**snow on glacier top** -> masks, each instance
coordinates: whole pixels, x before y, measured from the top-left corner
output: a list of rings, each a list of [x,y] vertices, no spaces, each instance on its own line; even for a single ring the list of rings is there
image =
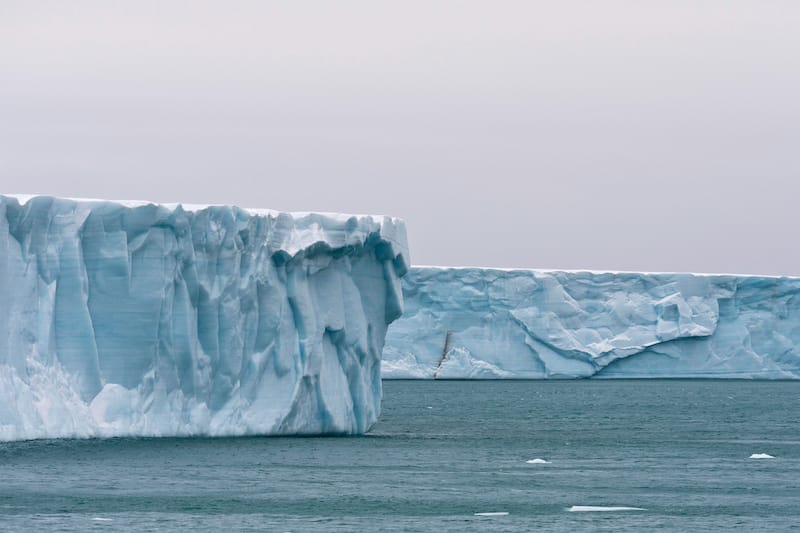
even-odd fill
[[[687,275],[702,277],[725,277],[800,280],[800,276],[778,275],[750,274],[697,272],[669,272],[647,271],[606,270],[584,269],[564,269],[542,268],[502,267],[458,266],[428,265],[416,265],[412,267],[418,269],[441,270],[472,270],[506,272],[525,272],[543,275],[557,273],[601,275],[607,274],[612,275],[629,275],[662,276]]]
[[[147,200],[113,199],[70,197],[64,197],[42,194],[0,193],[0,196],[15,198],[21,205],[25,205],[29,200],[39,197],[48,197],[84,203],[111,203],[118,204],[124,207],[133,208],[151,205],[160,206],[173,210],[180,206],[184,211],[195,212],[214,207],[235,207],[255,216],[267,216],[276,217],[280,215],[289,215],[295,218],[302,218],[313,215],[318,215],[341,221],[345,221],[353,217],[359,218],[388,219],[395,223],[404,223],[404,219],[387,215],[378,214],[344,213],[320,211],[285,211],[266,208],[251,208],[228,204],[213,204],[170,202],[165,203]]]
[[[285,227],[273,241],[277,248],[292,256],[320,242],[335,248],[361,243],[371,234],[377,234],[392,247],[393,255],[399,256],[406,269],[411,265],[404,219],[385,215],[349,214],[326,212],[293,212],[259,208],[245,208],[233,205],[218,204],[164,203],[140,200],[113,200],[90,198],[59,197],[39,194],[13,194],[1,193],[0,197],[12,198],[23,205],[36,198],[51,198],[85,204],[114,204],[127,208],[135,208],[153,205],[173,211],[180,207],[183,211],[195,213],[212,208],[227,208],[240,210],[252,216],[278,220],[288,216],[294,223],[293,227]]]

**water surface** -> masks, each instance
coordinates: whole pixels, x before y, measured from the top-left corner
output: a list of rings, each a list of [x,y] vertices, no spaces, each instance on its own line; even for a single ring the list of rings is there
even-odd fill
[[[86,440],[0,443],[0,530],[270,530],[283,531],[424,530],[453,531],[494,529],[507,531],[640,530],[655,528],[682,530],[786,530],[800,522],[800,433],[797,418],[800,396],[799,382],[582,380],[578,381],[385,381],[382,420],[364,437]],[[753,453],[767,453],[775,459],[748,459]],[[528,464],[536,458],[550,463]]]

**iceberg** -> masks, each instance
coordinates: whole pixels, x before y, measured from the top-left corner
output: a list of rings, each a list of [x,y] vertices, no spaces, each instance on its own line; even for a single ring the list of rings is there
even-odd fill
[[[404,316],[389,328],[383,355],[383,377],[388,379],[619,378],[721,378],[800,379],[800,278],[701,274],[481,269],[475,268],[413,267],[402,281],[405,303]]]
[[[400,282],[409,262],[404,221],[392,217],[280,212],[232,207],[68,199],[6,195],[0,200],[0,440],[73,437],[363,433],[378,419],[381,398],[380,359],[388,324],[400,316],[403,304]]]

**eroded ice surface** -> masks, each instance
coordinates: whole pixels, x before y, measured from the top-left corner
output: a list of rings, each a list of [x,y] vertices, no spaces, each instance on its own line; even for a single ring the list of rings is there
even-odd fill
[[[383,375],[387,378],[477,378],[628,377],[691,377],[789,379],[800,378],[800,278],[718,275],[548,271],[413,267],[404,279],[405,315],[390,327],[384,352]]]
[[[39,438],[138,435],[199,435],[360,433],[376,422],[380,407],[380,357],[387,325],[403,311],[399,277],[406,273],[408,258],[404,223],[394,218],[303,213],[293,214],[219,206],[156,205],[148,203],[0,196],[0,440]]]

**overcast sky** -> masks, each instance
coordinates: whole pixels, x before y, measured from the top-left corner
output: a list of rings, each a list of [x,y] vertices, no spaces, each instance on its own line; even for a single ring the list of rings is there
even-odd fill
[[[800,274],[800,1],[505,1],[148,2],[49,2],[0,0],[0,191],[200,203],[231,203],[249,207],[392,214],[406,219],[414,264]]]

